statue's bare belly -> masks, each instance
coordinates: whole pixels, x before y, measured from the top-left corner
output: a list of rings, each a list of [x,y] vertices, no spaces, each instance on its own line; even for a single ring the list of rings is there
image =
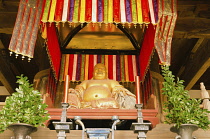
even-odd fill
[[[88,87],[84,93],[84,96],[83,101],[88,102],[95,100],[97,100],[103,98],[109,98],[111,97],[111,93],[109,89],[107,87],[103,86],[95,85],[97,86],[92,86]]]

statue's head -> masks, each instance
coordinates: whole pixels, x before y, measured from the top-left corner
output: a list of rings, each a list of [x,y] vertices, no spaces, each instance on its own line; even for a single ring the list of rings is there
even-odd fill
[[[93,79],[99,80],[108,79],[107,72],[105,65],[101,63],[99,63],[95,65],[93,75]]]

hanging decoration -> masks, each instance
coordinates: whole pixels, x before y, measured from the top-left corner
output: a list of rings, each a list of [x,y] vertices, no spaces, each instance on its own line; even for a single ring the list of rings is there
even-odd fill
[[[44,36],[47,38],[46,42],[48,54],[50,60],[51,66],[53,70],[56,81],[57,79],[58,81],[60,68],[61,58],[61,54],[59,42],[58,37],[56,33],[56,28],[54,23],[47,23],[46,25],[45,23],[43,30],[44,30],[42,34]]]
[[[147,71],[149,67],[150,61],[153,54],[154,46],[155,29],[153,25],[151,24],[149,24],[144,37],[143,42],[141,47],[142,47],[141,49],[139,59],[140,57],[140,80],[143,81],[146,75]]]
[[[9,46],[10,54],[12,54],[12,52],[16,53],[16,58],[20,53],[22,56],[23,59],[26,55],[29,59],[33,58],[35,44],[36,42],[37,36],[40,20],[41,15],[42,11],[43,0],[20,0],[20,2],[17,16],[11,40]]]
[[[135,76],[131,75],[137,73],[121,74],[124,69],[124,73],[131,70],[137,69],[138,73],[141,70],[140,76],[142,81],[143,80],[148,67],[154,44],[160,58],[160,62],[163,64],[170,64],[170,56],[172,36],[177,16],[177,0],[124,0],[50,0],[20,0],[20,3],[16,21],[9,47],[9,51],[16,53],[16,57],[19,54],[30,58],[33,58],[34,49],[38,31],[39,24],[42,19],[42,35],[47,41],[49,55],[56,80],[59,78],[61,53],[60,50],[54,23],[64,22],[75,23],[103,23],[107,24],[111,23],[132,24],[136,25],[139,24],[146,24],[148,27],[144,39],[140,55],[139,61],[141,61],[140,66],[135,68],[132,66],[125,66],[118,71],[118,67],[125,65],[131,65],[130,56],[104,56],[106,66],[109,67],[109,78],[124,81],[133,81]],[[88,62],[86,61],[93,61],[96,57],[93,55],[86,55],[84,56],[73,57],[76,61],[81,61],[85,59],[86,62],[75,63],[69,62],[69,66],[78,67],[78,64],[89,70],[81,70],[79,74],[85,75],[83,76],[78,76],[78,68],[67,71],[72,73],[72,77],[75,81],[78,80],[88,79],[92,76],[90,70],[92,72],[94,63]],[[72,59],[71,55],[68,57]]]
[[[155,47],[158,53],[160,61],[161,64],[166,65],[170,65],[171,59],[171,46],[172,38],[174,30],[177,17],[177,0],[161,0],[163,1],[159,1],[159,12],[158,10],[159,15],[159,19],[158,23],[156,27],[155,40]]]
[[[58,22],[80,23],[86,23],[84,22],[91,23],[106,23],[104,24],[113,23],[120,23],[124,24],[126,23],[131,24],[131,23],[135,25],[138,24],[150,24],[148,23],[156,24],[158,21],[158,6],[157,0],[137,0],[139,1],[133,0],[58,0],[60,1],[52,0],[46,0],[44,7],[43,15],[41,20],[45,23],[48,22],[53,22],[60,23]]]
[[[102,63],[106,66],[108,74],[108,78],[111,79],[118,81],[127,82],[134,82],[135,78],[135,77],[140,75],[138,67],[139,67],[139,57],[135,55],[97,55],[69,54],[63,54],[62,57],[60,76],[59,81],[64,81],[65,76],[68,75],[70,76],[70,80],[73,81],[79,81],[88,80],[92,78],[93,76],[93,72],[94,66],[98,63]]]

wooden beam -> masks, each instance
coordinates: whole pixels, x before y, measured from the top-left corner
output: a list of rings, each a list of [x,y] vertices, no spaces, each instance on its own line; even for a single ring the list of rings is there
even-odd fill
[[[0,71],[0,77],[1,81],[10,94],[11,94],[16,90],[12,89],[16,87],[12,87],[12,85],[11,85],[9,80],[7,78],[4,73]],[[10,72],[10,74],[11,74],[11,73]]]
[[[181,67],[177,75],[179,78],[181,76],[185,69],[185,66],[187,62],[188,62],[191,57],[193,57],[193,56],[199,48],[204,41],[204,38],[199,38],[201,39],[198,39],[197,43],[196,43],[191,51],[191,54],[187,56],[186,60],[185,61]]]
[[[173,38],[189,38],[187,39],[194,38],[206,38],[210,39],[210,30],[196,31],[197,32],[190,31],[176,30],[174,32]]]
[[[202,0],[197,1],[191,0],[180,0],[182,1],[178,1],[178,5],[190,6],[200,4],[210,4],[210,1]]]
[[[192,53],[194,54],[198,49],[201,45],[204,40],[204,38],[199,38],[201,39],[198,39],[197,43],[196,43],[191,52]]]
[[[209,60],[210,56],[209,55],[210,51],[209,42],[210,44],[209,39],[207,43],[203,43],[196,52],[190,58],[185,64],[185,69],[180,77],[180,79],[184,80],[185,81],[184,85],[185,84],[187,90],[191,89],[196,82],[207,69],[209,65]]]
[[[92,54],[107,55],[139,55],[139,51],[137,50],[119,50],[103,49],[61,49],[62,54]]]
[[[8,59],[7,58],[7,53],[4,51],[7,51],[3,48],[5,48],[3,44],[1,43],[0,44],[0,66],[1,64],[0,69],[0,80],[5,87],[11,95],[15,90],[13,89],[17,86],[15,85],[16,79],[9,65],[11,63],[7,62],[10,60]],[[1,42],[1,39],[0,41]]]
[[[176,38],[210,38],[210,28],[209,23],[210,25],[210,19],[206,18],[192,17],[179,17],[177,20],[173,37]]]
[[[15,23],[17,13],[4,13],[0,12],[0,33],[12,34],[12,33]]]
[[[1,40],[0,41],[0,49],[4,49],[4,46]]]
[[[205,72],[209,67],[210,65],[210,58],[209,58],[198,71],[195,75],[187,85],[185,89],[188,90],[190,90],[193,86],[198,80]]]
[[[18,0],[14,0],[10,1],[2,1],[2,3],[0,3],[0,33],[12,34],[13,29],[15,22],[17,14],[19,2],[21,1]]]

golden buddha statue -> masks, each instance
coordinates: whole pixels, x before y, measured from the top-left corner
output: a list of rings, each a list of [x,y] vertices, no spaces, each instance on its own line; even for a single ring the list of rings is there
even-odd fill
[[[125,109],[134,109],[136,101],[135,96],[134,94],[130,92],[117,82],[118,81],[108,79],[107,72],[105,65],[104,65],[100,63],[94,66],[93,78],[90,80],[86,80],[84,81],[80,84],[75,87],[75,89],[69,89],[68,98],[68,103],[70,104],[71,108],[95,108],[108,109],[112,108],[112,109],[116,108]]]

